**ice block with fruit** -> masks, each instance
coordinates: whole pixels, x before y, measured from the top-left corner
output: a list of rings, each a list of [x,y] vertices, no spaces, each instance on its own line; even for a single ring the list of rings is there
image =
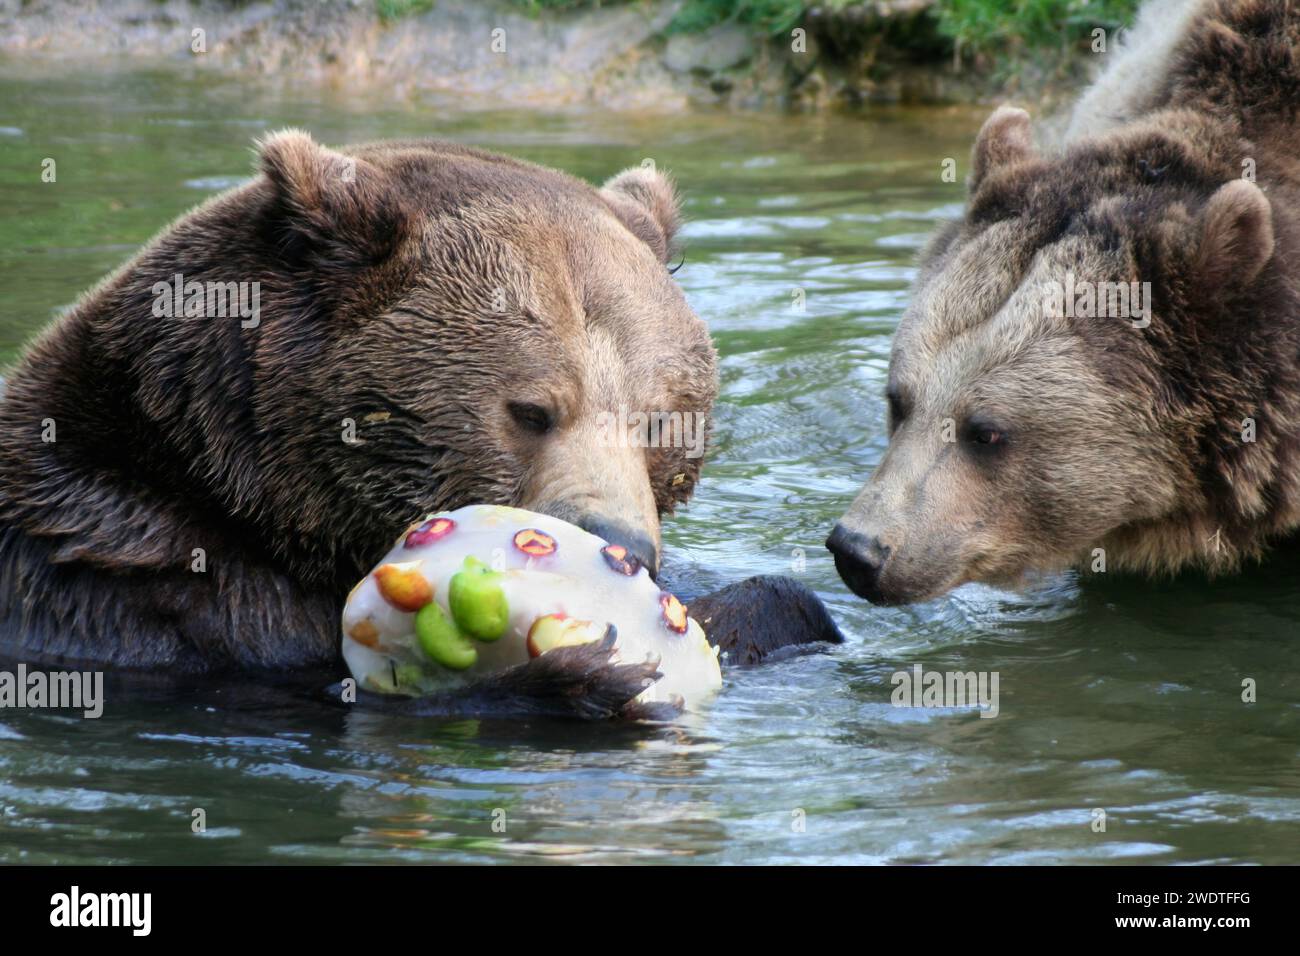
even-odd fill
[[[479,505],[430,515],[409,527],[383,561],[351,591],[343,613],[343,657],[360,687],[382,693],[421,695],[447,690],[538,657],[560,647],[612,638],[617,660],[627,664],[657,659],[661,678],[647,686],[636,700],[646,703],[676,701],[691,707],[706,702],[722,684],[717,654],[679,599],[660,589],[627,548],[613,544],[559,519],[517,508]]]

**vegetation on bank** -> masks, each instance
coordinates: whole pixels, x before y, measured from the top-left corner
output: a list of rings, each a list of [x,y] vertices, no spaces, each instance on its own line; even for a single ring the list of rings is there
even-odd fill
[[[413,15],[427,12],[433,9],[436,0],[376,0],[376,6],[379,17],[382,21],[388,22],[403,16]],[[522,4],[526,7],[530,4]]]
[[[1089,49],[1098,27],[1112,37],[1114,30],[1131,22],[1140,0],[886,0],[882,4],[872,0],[685,0],[665,31],[666,35],[698,33],[723,24],[734,24],[759,37],[784,37],[796,26],[807,26],[812,34],[830,35],[832,56],[837,48],[852,50],[867,46],[874,33],[912,62],[943,60],[1001,80],[1032,74],[1038,78],[1067,75]],[[636,5],[650,0],[504,0],[509,5],[531,16],[604,7]],[[379,17],[385,22],[436,10],[440,0],[374,0]],[[839,41],[847,33],[847,43]]]
[[[931,9],[940,33],[952,41],[956,57],[968,56],[984,58],[1002,70],[1028,59],[1040,63],[1047,57],[1088,48],[1092,41],[1092,32],[1099,28],[1109,32],[1131,23],[1139,0],[938,0]]]
[[[578,34],[595,19],[581,15],[602,8],[642,10],[655,25],[638,32],[637,44],[649,43],[665,68],[702,95],[745,105],[777,101],[799,109],[870,102],[975,101],[991,96],[1020,95],[1045,101],[1078,87],[1096,65],[1103,31],[1106,47],[1114,42],[1117,29],[1130,23],[1141,0],[492,0],[492,10],[509,9],[544,22],[568,14]],[[269,3],[290,19],[310,26],[317,4],[341,21],[365,25],[369,15],[388,25],[419,17],[422,28],[436,29],[440,9],[467,14],[480,0],[191,0],[243,8]],[[813,58],[792,57],[791,29],[806,28],[806,46],[792,52],[813,52]],[[490,18],[490,9],[474,12]]]
[[[1130,22],[1140,0],[936,0],[920,15],[931,22],[935,33],[946,41],[954,59],[974,61],[1003,72],[1026,60],[1041,64],[1047,58],[1087,48],[1097,27],[1109,32]],[[812,12],[834,16],[858,8],[871,9],[875,4],[858,0],[686,0],[667,30],[671,33],[699,32],[730,21],[767,36],[781,35],[804,22]],[[532,13],[624,4],[638,0],[509,0],[513,5]],[[435,0],[380,0],[381,5],[427,7]]]

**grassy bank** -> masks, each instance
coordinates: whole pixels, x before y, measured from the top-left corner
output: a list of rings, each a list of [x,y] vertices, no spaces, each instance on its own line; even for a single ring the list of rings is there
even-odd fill
[[[1041,66],[1049,57],[1089,51],[1093,40],[1093,30],[1102,29],[1108,33],[1132,22],[1139,0],[976,0],[939,0],[931,9],[940,33],[953,43],[955,59],[970,58],[997,71],[1011,71],[1028,64]]]
[[[939,0],[883,5],[855,0],[686,0],[666,31],[670,34],[700,32],[724,23],[734,23],[766,37],[778,37],[820,15],[839,21],[885,20],[892,14],[881,7],[929,6],[919,15],[932,25],[934,34],[943,40],[955,62],[1006,76],[1028,66],[1040,68],[1055,57],[1088,51],[1096,28],[1110,32],[1130,22],[1139,0]],[[633,3],[639,0],[509,0],[515,7],[534,14]],[[435,0],[380,0],[382,6],[427,9]]]
[[[835,103],[852,105],[875,99],[982,99],[1007,94],[1048,102],[1071,93],[1089,76],[1100,30],[1111,44],[1117,29],[1131,23],[1140,0],[679,0],[676,11],[659,30],[658,43],[697,36],[707,45],[723,30],[745,35],[752,54],[724,71],[696,70],[715,91],[765,89],[763,94],[742,93],[741,98],[771,98],[774,64],[786,63],[784,91],[775,97],[800,108]],[[504,7],[539,21],[596,10],[664,8],[663,0],[500,0]],[[375,0],[380,19],[387,22],[428,13],[453,0]],[[791,31],[802,26],[815,53],[811,70],[789,58]]]
[[[878,103],[967,103],[1016,98],[1046,106],[1074,94],[1098,64],[1097,31],[1112,45],[1116,29],[1130,20],[1138,0],[512,0],[115,0],[110,4],[82,4],[74,0],[25,0],[20,4],[0,4],[0,55],[72,59],[133,57],[330,86],[385,85],[395,97],[424,92],[546,105],[592,103],[618,109],[678,110],[694,106],[815,110]],[[192,51],[192,27],[205,26],[208,47]]]

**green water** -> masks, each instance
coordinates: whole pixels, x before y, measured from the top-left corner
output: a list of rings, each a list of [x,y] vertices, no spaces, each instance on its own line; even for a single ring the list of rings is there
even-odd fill
[[[852,118],[705,115],[650,118],[589,113],[465,112],[449,101],[394,105],[377,96],[320,98],[177,74],[93,73],[70,79],[11,65],[0,71],[0,361],[171,218],[249,173],[251,139],[267,129],[299,124],[328,142],[430,134],[499,149],[597,180],[649,156],[678,175],[692,220],[680,283],[712,329],[723,359],[718,444],[694,502],[665,529],[672,574],[696,592],[758,572],[795,573],[824,596],[849,638],[843,647],[760,668],[730,671],[716,706],[670,730],[639,731],[550,723],[429,722],[344,712],[288,691],[233,683],[112,696],[97,722],[51,712],[0,712],[0,862],[552,861],[793,862],[1300,862],[1299,574],[1294,557],[1230,581],[1112,582],[1084,588],[1065,575],[1017,595],[972,585],[924,606],[877,610],[847,594],[820,543],[885,447],[882,389],[891,332],[903,306],[915,251],[935,222],[959,210],[960,187],[940,181],[941,160],[964,157],[980,115],[963,111],[883,111]],[[892,708],[890,675],[919,663],[932,670],[997,671],[1001,714]],[[42,158],[57,160],[57,184],[40,183]],[[1240,701],[1242,679],[1258,681],[1258,703]],[[191,833],[193,809],[206,811],[207,833]],[[1106,832],[1093,832],[1093,808],[1106,810]],[[806,290],[806,311],[791,309],[794,288]]]

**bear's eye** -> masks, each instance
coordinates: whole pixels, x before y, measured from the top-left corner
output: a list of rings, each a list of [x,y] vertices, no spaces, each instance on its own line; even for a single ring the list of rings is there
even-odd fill
[[[1005,430],[993,423],[980,420],[972,420],[967,423],[966,432],[967,441],[972,444],[987,448],[1005,445],[1007,438]]]
[[[509,402],[507,408],[512,417],[520,427],[530,432],[538,434],[546,434],[554,427],[554,419],[551,412],[543,406],[532,403],[522,402]]]
[[[891,386],[887,391],[886,395],[888,406],[888,427],[891,435],[899,426],[906,417],[907,407],[900,393]]]

